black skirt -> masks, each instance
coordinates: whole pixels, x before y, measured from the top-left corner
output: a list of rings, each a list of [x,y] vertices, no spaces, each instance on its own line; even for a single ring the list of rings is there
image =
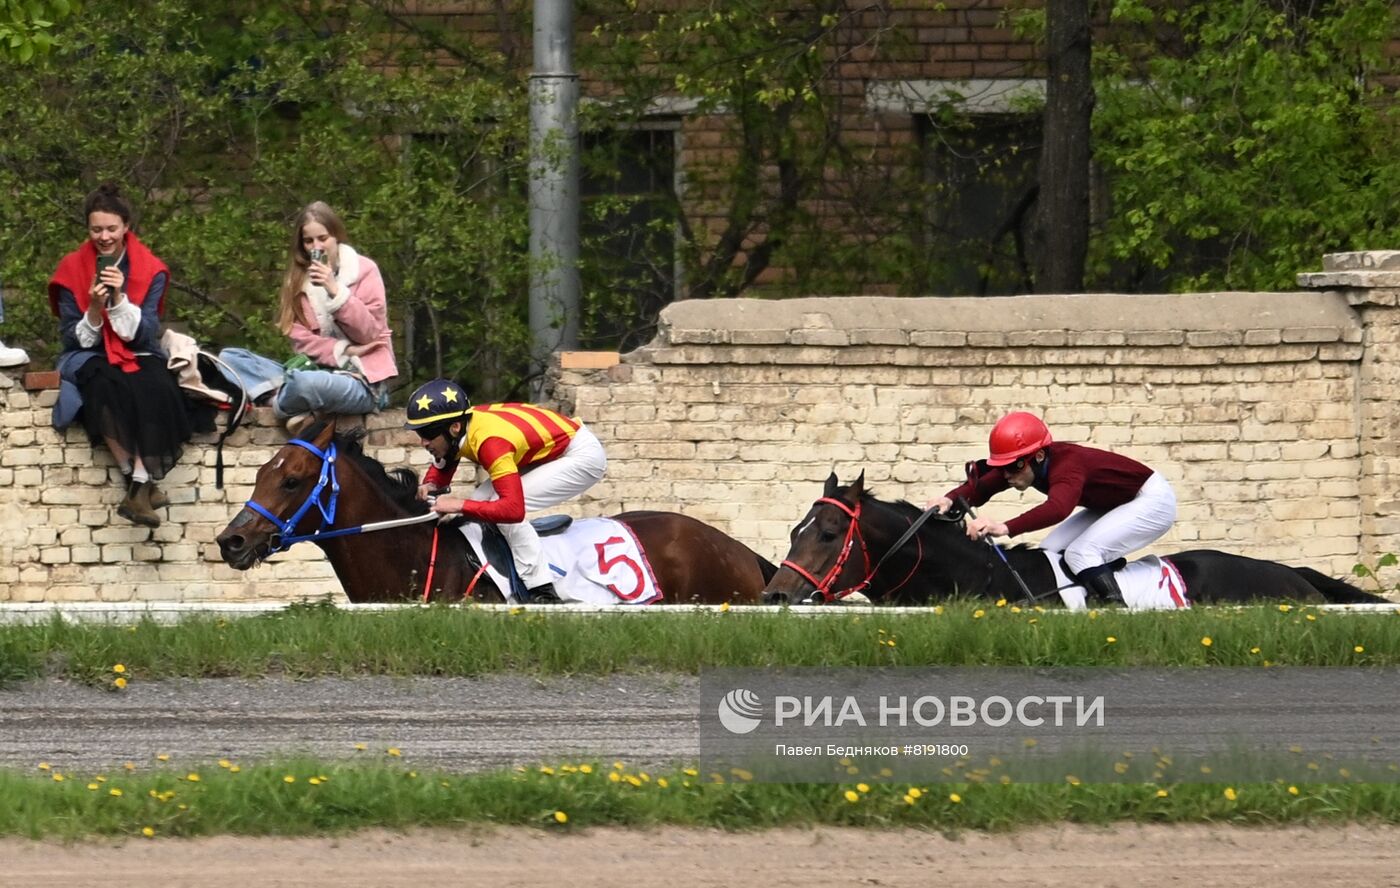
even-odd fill
[[[76,382],[83,398],[82,419],[84,426],[94,441],[111,438],[127,451],[140,457],[152,479],[159,480],[178,462],[184,445],[193,435],[186,400],[162,358],[151,355],[137,356],[138,371],[127,374],[100,357],[88,361],[77,371]]]

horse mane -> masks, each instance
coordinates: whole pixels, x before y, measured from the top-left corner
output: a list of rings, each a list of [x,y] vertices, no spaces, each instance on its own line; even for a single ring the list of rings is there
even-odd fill
[[[364,427],[335,432],[333,439],[339,453],[350,458],[393,502],[411,514],[424,514],[429,506],[417,497],[418,477],[416,472],[407,467],[386,470],[383,464],[364,452],[363,445],[368,432]],[[311,443],[325,428],[327,422],[318,420],[304,430],[297,438]]]
[[[919,507],[904,500],[892,501],[880,500],[871,490],[867,489],[862,493],[862,502],[866,504],[884,508],[894,512],[909,521],[916,519],[924,510]],[[1012,545],[1003,545],[1002,550],[1007,551],[1017,549],[1041,551],[1038,545],[1030,543],[1019,543]]]

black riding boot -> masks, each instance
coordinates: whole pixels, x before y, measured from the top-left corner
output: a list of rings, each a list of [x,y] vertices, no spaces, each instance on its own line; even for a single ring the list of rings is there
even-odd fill
[[[527,590],[526,604],[561,604],[562,602],[552,583],[545,583]]]
[[[1078,578],[1085,588],[1090,598],[1100,605],[1119,605],[1124,604],[1122,593],[1116,580],[1114,567],[1110,565],[1103,565],[1098,567],[1087,569],[1079,573]]]

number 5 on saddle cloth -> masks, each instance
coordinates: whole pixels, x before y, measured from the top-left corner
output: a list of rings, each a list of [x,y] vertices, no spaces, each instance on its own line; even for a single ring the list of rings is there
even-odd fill
[[[541,537],[543,553],[557,592],[563,601],[604,605],[641,605],[659,602],[664,596],[639,541],[627,525],[614,519],[596,517],[573,520],[566,516],[556,515],[533,520],[532,524]],[[486,572],[504,594],[509,589],[508,600],[518,602],[526,600],[525,588],[517,573],[506,539],[493,523],[467,522],[459,527],[474,551],[486,563]]]

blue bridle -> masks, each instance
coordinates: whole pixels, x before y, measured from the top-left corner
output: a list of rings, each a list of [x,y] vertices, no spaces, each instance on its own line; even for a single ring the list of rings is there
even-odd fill
[[[304,440],[295,439],[288,442],[311,452],[322,460],[321,469],[317,483],[305,500],[289,519],[283,520],[266,508],[250,499],[246,502],[247,507],[270,521],[278,528],[278,532],[273,534],[269,544],[271,552],[285,551],[297,542],[324,539],[362,532],[360,527],[326,530],[334,522],[340,489],[335,468],[337,457],[336,443],[332,442],[325,451]],[[320,527],[310,534],[296,535],[293,530],[313,505],[320,511],[322,518]],[[322,496],[328,485],[331,489],[328,502],[322,503]]]

